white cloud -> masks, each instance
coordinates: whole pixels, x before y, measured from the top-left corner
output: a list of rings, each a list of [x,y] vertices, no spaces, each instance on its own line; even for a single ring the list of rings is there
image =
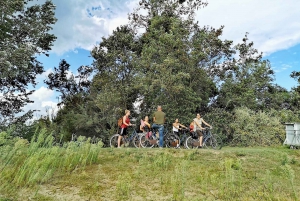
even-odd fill
[[[131,12],[136,4],[137,0],[128,1],[118,0],[80,0],[72,1],[52,0],[56,7],[56,16],[58,20],[54,27],[53,32],[57,36],[57,40],[54,44],[53,51],[58,54],[62,54],[70,50],[73,50],[77,48],[82,48],[90,51],[101,39],[104,36],[108,36],[117,26],[128,23],[127,14]]]
[[[58,103],[54,102],[55,98],[55,92],[42,86],[34,92],[33,93],[29,98],[35,102],[33,103],[28,104],[24,107],[24,111],[35,110],[40,110],[34,114],[37,116],[36,118],[40,118],[38,117],[42,116],[52,115],[52,114],[57,112],[58,111],[57,104]]]
[[[298,8],[300,7],[300,1],[296,0],[291,0],[287,1],[283,0],[264,1],[256,0],[208,0],[208,6],[197,11],[196,21],[197,19],[200,25],[209,25],[215,28],[225,25],[223,37],[225,39],[233,40],[235,44],[241,41],[247,31],[249,34],[249,39],[254,42],[255,47],[260,51],[263,51],[265,56],[270,54],[276,51],[286,49],[300,43],[300,25]],[[138,0],[130,0],[126,1],[120,0],[80,0],[72,1],[52,0],[56,7],[56,16],[58,20],[54,27],[53,33],[59,38],[54,44],[53,51],[58,54],[62,54],[68,51],[80,48],[90,50],[100,41],[103,36],[108,36],[117,26],[128,23],[127,15],[138,5]],[[38,2],[44,2],[45,0],[40,1]]]
[[[249,32],[249,39],[254,42],[255,47],[260,51],[263,51],[265,56],[270,54],[276,51],[286,49],[300,43],[300,20],[296,20],[300,18],[300,13],[298,9],[300,5],[300,1],[296,0],[291,0],[287,1],[281,0],[266,1],[254,0],[242,0],[244,1],[236,0],[210,0],[208,6],[198,11],[197,19],[200,24],[212,26],[216,28],[225,25],[223,38],[229,39],[234,41],[234,43],[241,42],[241,40],[244,36],[246,32]]]
[[[294,66],[292,66],[288,64],[281,64],[279,67],[275,65],[276,66],[272,67],[275,72],[278,73],[279,73],[292,68]]]

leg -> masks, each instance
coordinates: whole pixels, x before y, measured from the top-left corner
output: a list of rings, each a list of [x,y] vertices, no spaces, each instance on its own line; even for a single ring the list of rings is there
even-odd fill
[[[202,146],[203,136],[200,136],[199,140],[200,146],[201,148]]]
[[[121,128],[119,137],[118,138],[118,148],[120,148],[120,144],[121,142],[122,136],[124,133],[125,129],[123,128]]]
[[[120,144],[122,137],[120,134],[118,137],[118,148],[120,148]]]
[[[163,147],[163,143],[164,139],[163,140],[164,136],[164,132],[163,134],[164,130],[164,126],[162,125],[160,126],[158,132],[159,130],[159,146],[162,147]]]
[[[203,134],[200,130],[196,130],[197,133],[199,137],[199,142],[201,148],[202,146],[203,138]]]

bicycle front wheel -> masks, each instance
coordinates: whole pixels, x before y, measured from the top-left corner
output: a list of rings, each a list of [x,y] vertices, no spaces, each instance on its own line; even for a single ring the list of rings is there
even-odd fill
[[[141,147],[140,142],[140,134],[136,134],[138,135],[135,135],[133,139],[133,143],[136,148],[140,148]]]
[[[189,136],[186,140],[185,143],[185,147],[188,149],[196,149],[198,148],[199,140],[200,139],[195,139],[191,137],[193,136]]]
[[[150,148],[154,147],[155,143],[156,142],[158,142],[153,138],[152,134],[151,136],[147,135],[147,133],[143,133],[140,137],[140,143],[141,147],[146,148]]]
[[[214,135],[213,137],[212,135],[211,142],[211,147],[214,149],[220,150],[222,147],[223,146],[221,137],[220,137],[216,135]]]

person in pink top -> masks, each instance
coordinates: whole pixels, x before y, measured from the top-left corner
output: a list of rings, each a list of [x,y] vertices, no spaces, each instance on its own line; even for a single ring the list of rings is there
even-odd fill
[[[151,125],[150,127],[149,118],[148,116],[145,116],[144,120],[141,120],[140,131],[147,132],[149,132]]]
[[[133,125],[130,122],[129,115],[130,117],[130,112],[129,110],[125,110],[125,115],[123,117],[122,126],[121,124],[120,134],[118,138],[118,148],[120,148],[120,146],[121,140],[124,135],[127,135],[127,127]]]

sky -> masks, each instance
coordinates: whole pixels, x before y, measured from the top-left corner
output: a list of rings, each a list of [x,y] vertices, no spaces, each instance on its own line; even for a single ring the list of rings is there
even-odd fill
[[[254,42],[254,46],[259,52],[263,52],[263,59],[269,60],[275,73],[275,83],[289,90],[293,87],[297,86],[297,82],[290,77],[291,71],[300,71],[300,14],[299,10],[300,4],[300,0],[211,0],[207,0],[208,6],[198,10],[196,14],[196,19],[201,26],[210,26],[216,28],[224,25],[224,31],[221,38],[231,40],[236,44],[241,42],[247,31],[249,40]],[[106,37],[110,35],[115,28],[128,22],[127,16],[131,11],[138,6],[138,0],[51,0],[56,6],[56,17],[58,20],[54,26],[52,32],[57,38],[51,51],[49,57],[41,56],[38,58],[44,65],[45,73],[38,76],[37,80],[39,84],[35,87],[35,91],[30,98],[36,102],[26,106],[23,110],[34,109],[39,109],[40,113],[36,113],[36,117],[57,111],[56,105],[58,101],[58,94],[54,91],[48,90],[43,81],[51,71],[53,72],[54,67],[58,67],[60,60],[65,59],[71,66],[71,70],[75,73],[79,66],[91,64],[93,60],[90,56],[90,50],[101,42],[102,37]],[[38,3],[42,3],[46,0],[39,0]]]

